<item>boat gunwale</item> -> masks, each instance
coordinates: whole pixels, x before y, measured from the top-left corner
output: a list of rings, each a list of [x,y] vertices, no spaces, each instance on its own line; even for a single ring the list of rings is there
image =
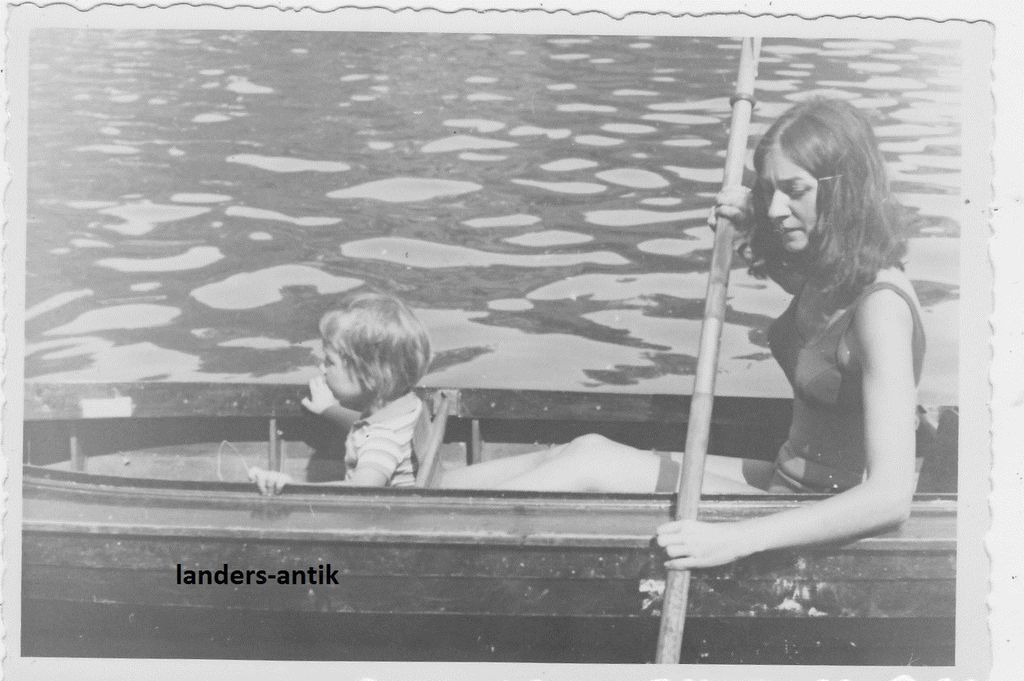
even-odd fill
[[[23,518],[23,531],[51,534],[81,534],[139,536],[196,536],[242,540],[317,541],[360,543],[436,543],[462,545],[485,543],[491,545],[553,547],[569,545],[599,547],[649,547],[657,522],[670,519],[671,495],[629,495],[472,490],[385,490],[296,486],[296,490],[272,497],[261,496],[244,483],[225,483],[228,488],[170,489],[133,486],[130,479],[102,476],[107,484],[93,484],[88,474],[47,470],[43,478],[26,477],[27,490],[42,495],[33,499],[42,503],[98,505],[109,502],[157,513],[186,507],[197,512],[246,511],[257,520],[237,527],[198,523],[196,519],[164,521],[87,520]],[[701,504],[701,519],[713,522],[768,514],[818,501],[821,495],[723,495],[705,497]],[[906,535],[906,524],[889,532],[807,550],[833,550],[837,545],[856,551],[956,551],[955,534],[925,529],[924,536]],[[632,516],[643,530],[609,531],[552,530],[533,525],[529,519],[551,519],[553,515]],[[262,517],[329,514],[333,517],[386,507],[389,516],[367,526],[326,525],[315,529],[285,525],[269,526],[262,524]],[[956,501],[945,495],[922,495],[914,501],[910,522],[956,524]],[[462,530],[421,522],[416,528],[403,523],[401,519],[454,516],[469,511],[481,517],[518,519],[486,529]]]
[[[302,497],[303,503],[312,498],[317,500],[367,498],[378,500],[386,496],[390,502],[401,503],[406,500],[441,499],[446,500],[471,499],[475,505],[485,501],[498,503],[509,502],[519,504],[535,500],[543,505],[562,503],[591,505],[599,501],[603,507],[618,504],[633,507],[644,501],[656,506],[663,506],[672,500],[672,493],[620,493],[428,488],[413,487],[401,488],[387,487],[383,488],[293,483],[273,497],[260,496],[249,482],[196,481],[124,477],[54,469],[26,464],[23,468],[23,480],[36,486],[84,491],[86,487],[106,492],[134,493],[152,498],[155,490],[172,497],[190,493],[201,494],[208,499],[211,491],[234,495],[242,494],[257,499],[287,499]],[[829,498],[828,494],[807,493],[793,494],[764,493],[760,494],[724,494],[702,495],[702,501],[742,503],[744,507],[756,508],[758,504],[772,508],[795,507]],[[914,495],[915,510],[935,508],[934,504],[944,502],[955,508],[958,496],[954,493],[919,493]]]
[[[111,526],[104,531],[99,531],[89,524],[64,521],[36,521],[25,525],[22,531],[56,536],[79,535],[146,538],[153,537],[197,539],[207,541],[225,539],[243,543],[254,542],[311,542],[381,545],[422,544],[486,547],[541,548],[600,548],[653,549],[654,530],[649,534],[608,534],[538,533],[524,534],[468,531],[443,533],[381,530],[377,528],[370,534],[363,531],[347,531],[343,529],[319,530],[282,530],[275,528],[258,531],[250,530],[243,537],[231,528],[204,528],[201,536],[186,534],[174,527],[161,525]],[[956,539],[914,539],[912,548],[906,539],[874,536],[843,542],[826,543],[774,552],[780,554],[832,554],[839,552],[864,554],[887,553],[913,554],[932,553],[956,554]]]

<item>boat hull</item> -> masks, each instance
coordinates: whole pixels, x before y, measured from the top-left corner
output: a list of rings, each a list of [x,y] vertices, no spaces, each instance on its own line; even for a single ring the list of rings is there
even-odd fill
[[[22,575],[23,651],[31,655],[573,661],[650,662],[657,633],[667,556],[652,542],[655,528],[672,517],[672,495],[571,494],[423,489],[367,489],[289,485],[281,496],[261,497],[245,478],[247,465],[299,466],[311,478],[324,435],[299,408],[300,386],[99,385],[27,387],[23,478]],[[743,663],[952,664],[956,607],[956,496],[931,494],[916,496],[909,521],[897,528],[852,542],[757,554],[735,564],[692,572],[684,660]],[[685,428],[686,398],[670,396],[446,390],[447,438],[442,466],[485,460],[502,447],[516,451],[594,431],[643,447],[678,449]],[[712,437],[712,450],[770,456],[784,435],[788,407],[783,401],[720,400]],[[813,495],[707,498],[701,502],[700,518],[725,523],[816,503]],[[336,583],[233,582],[232,571],[310,572],[333,574]],[[330,644],[306,645],[287,632],[297,630],[331,633]],[[269,432],[270,440],[245,447],[239,440]],[[207,584],[187,583],[205,570]],[[393,632],[384,642],[374,632]]]
[[[80,474],[52,473],[26,482],[23,542],[24,593],[27,598],[200,608],[381,614],[444,614],[573,617],[644,617],[658,614],[665,556],[653,543],[653,528],[670,517],[670,498],[660,496],[449,493],[443,490],[311,492],[309,486],[275,498],[261,498],[243,485],[237,490],[203,489],[201,485],[157,491],[110,478],[106,484],[82,484]],[[705,617],[952,617],[955,610],[955,501],[939,498],[917,502],[911,520],[892,532],[849,544],[758,554],[735,564],[694,573],[690,613]],[[236,570],[299,571],[330,565],[338,584],[276,583],[188,584],[188,571]],[[710,521],[726,521],[776,512],[814,500],[722,498],[703,502],[702,517]]]

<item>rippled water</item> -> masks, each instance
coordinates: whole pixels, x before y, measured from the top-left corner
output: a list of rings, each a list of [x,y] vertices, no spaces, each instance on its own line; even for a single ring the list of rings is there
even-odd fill
[[[670,392],[690,390],[712,233],[702,224],[721,178],[731,90],[739,53],[733,39],[187,31],[36,31],[31,40],[26,377],[47,380],[181,380],[304,381],[309,375],[318,317],[338,294],[366,286],[394,292],[411,302],[431,331],[438,357],[426,383],[437,385]],[[771,40],[764,41],[754,135],[794,102],[814,94],[845,98],[871,112],[900,199],[917,212],[908,268],[923,301],[929,348],[921,401],[956,403],[960,155],[958,51],[952,43]],[[786,395],[789,387],[767,352],[763,330],[788,301],[780,289],[734,270],[719,386],[728,394]]]

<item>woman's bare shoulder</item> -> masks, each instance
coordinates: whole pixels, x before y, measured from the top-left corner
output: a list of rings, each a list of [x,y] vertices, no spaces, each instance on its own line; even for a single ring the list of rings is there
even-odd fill
[[[840,361],[844,364],[855,363],[865,369],[870,366],[877,367],[881,358],[892,357],[891,349],[905,347],[909,349],[914,327],[914,315],[906,300],[890,288],[886,287],[871,292],[860,301],[850,327],[843,337],[840,350]],[[914,307],[920,309],[910,281],[902,271],[893,268],[879,272],[874,283],[888,283],[908,293]],[[908,341],[905,345],[893,341],[898,338],[904,338]],[[900,356],[899,363],[905,359]]]
[[[913,325],[913,311],[921,308],[911,282],[904,272],[895,267],[878,272],[874,283],[886,283],[906,293],[912,302],[909,308],[907,300],[888,287],[876,289],[863,298],[859,304],[853,322],[854,338],[860,340],[861,344],[868,343],[870,338],[877,337],[883,340],[887,334],[894,332],[911,334]]]
[[[879,271],[876,276],[875,283],[885,283],[893,285],[907,293],[916,306],[919,308],[920,304],[911,281],[904,271],[897,267],[891,267]],[[881,292],[877,291],[868,295],[868,299],[877,295]]]

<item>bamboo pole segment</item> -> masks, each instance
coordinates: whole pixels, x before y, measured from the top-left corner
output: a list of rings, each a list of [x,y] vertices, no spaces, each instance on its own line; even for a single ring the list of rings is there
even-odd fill
[[[733,250],[733,227],[731,221],[719,218],[717,224],[700,339],[694,389],[690,406],[684,457],[676,490],[675,520],[696,519],[700,498],[704,464],[708,446],[720,342],[725,313],[727,288]],[[731,99],[732,112],[724,175],[723,188],[741,185],[746,154],[760,41],[756,38],[744,38],[741,48],[741,55],[735,93]],[[668,575],[662,608],[661,623],[655,662],[665,664],[678,664],[687,609],[690,570],[671,569]]]

